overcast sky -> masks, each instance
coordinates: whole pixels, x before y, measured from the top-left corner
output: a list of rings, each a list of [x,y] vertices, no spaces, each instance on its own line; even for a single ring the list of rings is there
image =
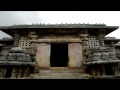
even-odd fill
[[[107,25],[108,26],[120,26],[120,11],[0,11],[0,26],[5,26],[17,24],[30,24],[35,23],[33,24],[39,23],[37,24],[41,23],[45,23],[48,24],[46,23],[52,24],[59,23],[57,24],[64,23],[91,23],[89,24],[103,23]],[[113,32],[106,36],[111,36],[113,37],[120,38],[120,29],[117,29],[117,30]],[[6,37],[10,37],[8,35],[2,32],[0,32],[0,38]]]

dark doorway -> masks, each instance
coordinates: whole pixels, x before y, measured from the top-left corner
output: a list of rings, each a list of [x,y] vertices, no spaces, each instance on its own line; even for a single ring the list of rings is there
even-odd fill
[[[51,44],[51,49],[50,62],[51,67],[67,67],[68,59],[68,44]]]
[[[106,75],[113,75],[112,65],[111,64],[107,64],[106,63],[105,68]]]
[[[12,66],[7,66],[6,69],[5,76],[6,78],[10,78],[12,73]]]

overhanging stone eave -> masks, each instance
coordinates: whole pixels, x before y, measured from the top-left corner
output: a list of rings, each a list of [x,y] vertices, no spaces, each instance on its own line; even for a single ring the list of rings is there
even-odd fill
[[[5,42],[14,41],[14,39],[0,39],[0,42]]]
[[[103,39],[106,41],[120,41],[120,39]]]
[[[106,35],[104,36],[106,36],[119,28],[120,27],[116,28],[109,28],[111,29],[106,28],[107,30]]]
[[[14,33],[10,30],[5,29],[1,30],[0,28],[1,31],[11,36],[13,36]]]
[[[120,39],[104,39],[104,42],[107,43],[113,42],[117,43],[120,42]]]
[[[89,32],[93,32],[97,30],[98,29],[107,29],[106,34],[105,36],[112,32],[113,31],[114,31],[120,27],[116,26],[98,26],[100,27],[96,26],[92,26],[86,27],[88,26],[84,27],[19,27],[21,26],[17,27],[12,27],[8,26],[10,27],[5,27],[1,28],[0,26],[0,30],[4,32],[9,35],[13,36],[14,33],[12,32],[15,31],[21,32],[21,28],[22,30],[25,29],[23,30],[27,29],[25,30],[34,29],[38,29],[36,30],[45,29],[52,29],[52,28],[57,30],[58,29],[64,29],[68,30],[73,29],[83,30],[84,29],[88,29]],[[92,30],[93,29],[95,30]]]
[[[24,28],[116,28],[116,29],[120,27],[118,26],[111,26],[101,25],[97,24],[99,25],[95,24],[97,25],[87,24],[51,24],[49,25],[45,24],[41,24],[39,25],[19,25],[5,26],[0,26],[0,29],[11,29]]]
[[[13,29],[26,28],[114,28],[118,29],[120,27],[118,26],[109,26],[97,24],[48,24],[50,25],[46,24],[33,25],[35,24],[31,25],[18,25],[4,26],[0,26],[0,29]]]

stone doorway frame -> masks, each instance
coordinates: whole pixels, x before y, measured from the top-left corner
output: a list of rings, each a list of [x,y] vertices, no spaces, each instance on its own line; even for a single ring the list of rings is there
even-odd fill
[[[68,64],[69,62],[68,68],[80,68],[82,65],[83,60],[82,47],[82,42],[80,38],[73,38],[65,39],[59,38],[61,39],[39,39],[31,43],[35,43],[36,45],[36,64],[38,68],[50,68],[50,52],[51,48],[50,47],[51,43],[68,43],[68,56],[69,56],[68,59]],[[70,50],[69,48],[69,47],[74,49]],[[75,46],[79,48],[75,49]],[[77,54],[80,54],[78,55],[77,56],[76,58],[76,53]],[[71,53],[73,52],[75,51],[75,53]],[[75,61],[77,62],[74,62]]]

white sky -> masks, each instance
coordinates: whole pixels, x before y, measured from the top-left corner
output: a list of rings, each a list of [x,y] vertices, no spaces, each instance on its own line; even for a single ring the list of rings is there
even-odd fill
[[[42,23],[49,23],[51,24],[60,23],[58,24],[63,23],[88,23],[92,24],[99,23],[97,24],[102,23],[103,23],[107,25],[108,26],[120,26],[120,11],[0,11],[0,26],[3,26],[17,24],[30,24],[35,23],[33,24],[39,23],[37,24]],[[120,38],[119,32],[120,34],[120,29],[117,29],[117,30],[106,36],[111,36],[113,37]],[[7,37],[9,36],[7,35],[2,32],[0,32],[0,38]]]

